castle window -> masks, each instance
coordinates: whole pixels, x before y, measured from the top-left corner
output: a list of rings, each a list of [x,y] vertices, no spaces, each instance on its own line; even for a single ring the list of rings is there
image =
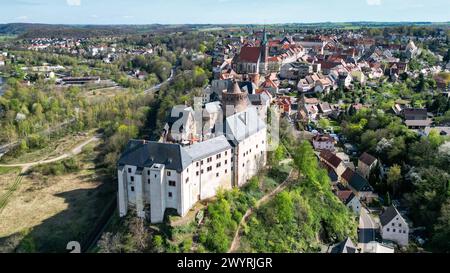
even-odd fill
[[[387,228],[387,232],[391,231],[389,230],[391,229]]]
[[[185,183],[188,183],[189,182],[189,178],[190,177],[186,178]]]
[[[204,172],[204,170],[201,170],[201,174],[205,173]]]
[[[134,176],[131,176],[130,178],[131,182],[134,182]]]
[[[128,168],[128,173],[131,173],[132,171],[132,169],[130,168]]]
[[[131,186],[131,192],[134,192],[135,190],[134,186]]]
[[[228,160],[225,160],[225,165],[229,164],[228,163]]]
[[[150,175],[150,171],[148,169],[147,174],[148,175]]]
[[[169,171],[167,171],[167,176],[171,176],[171,172]]]
[[[197,168],[199,166],[199,162],[197,162],[196,164]]]
[[[149,178],[148,180],[148,184],[152,183],[151,182]]]
[[[171,192],[169,192],[168,195],[169,198],[172,198],[173,197],[173,193]]]
[[[176,187],[176,182],[174,181],[169,181],[169,186],[174,187]]]
[[[219,173],[216,173],[216,177],[219,177]]]
[[[196,176],[199,176],[199,171],[197,171],[196,174]]]
[[[396,229],[393,229],[393,232],[396,232]]]
[[[225,168],[225,174],[229,173],[228,172],[227,168],[226,170]]]
[[[217,168],[221,167],[221,163],[217,163],[216,165],[216,169]]]

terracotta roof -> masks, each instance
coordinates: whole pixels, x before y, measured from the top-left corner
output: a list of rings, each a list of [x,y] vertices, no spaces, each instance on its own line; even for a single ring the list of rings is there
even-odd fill
[[[343,179],[348,182],[350,182],[352,177],[353,177],[354,173],[355,172],[351,169],[349,168],[348,167],[342,175],[342,179]]]
[[[243,62],[246,62],[257,63],[259,58],[260,58],[261,52],[261,48],[259,47],[254,47],[246,46],[248,47],[243,47],[239,55],[239,60]]]
[[[320,153],[320,157],[331,165],[335,168],[337,168],[342,162],[342,160],[334,154],[331,152],[327,150],[325,150]]]
[[[336,194],[339,199],[346,205],[355,197],[354,193],[350,190],[346,190],[342,191],[338,191]]]
[[[365,153],[362,154],[359,159],[360,161],[369,166],[373,164],[377,159],[371,155],[365,152]]]

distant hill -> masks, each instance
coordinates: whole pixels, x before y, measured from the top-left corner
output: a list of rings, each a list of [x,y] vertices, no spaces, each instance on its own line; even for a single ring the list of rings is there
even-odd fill
[[[261,25],[249,24],[224,25],[216,24],[196,24],[164,25],[160,24],[142,25],[66,25],[62,24],[58,25],[48,24],[18,23],[12,23],[8,24],[0,24],[0,35],[17,35],[22,38],[55,37],[71,37],[75,38],[90,37],[113,36],[117,36],[138,34],[142,34],[152,32],[170,32],[205,29],[225,29],[235,27],[256,27]],[[435,23],[429,22],[344,22],[340,23],[326,22],[320,23],[301,23],[279,24],[269,24],[269,26],[278,27],[293,27],[316,28],[343,28],[354,27],[358,28],[363,27],[391,27],[406,26],[429,27],[437,27],[450,28],[450,22]]]
[[[17,35],[23,38],[54,37],[71,37],[75,38],[107,36],[115,36],[135,34],[157,31],[161,31],[169,28],[173,28],[173,26],[161,25],[157,24],[151,25],[61,25],[41,24],[19,23],[13,23],[9,24],[0,24],[0,35]]]

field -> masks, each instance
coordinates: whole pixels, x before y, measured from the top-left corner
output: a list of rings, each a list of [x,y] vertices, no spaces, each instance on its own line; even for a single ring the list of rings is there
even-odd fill
[[[64,252],[69,241],[76,241],[83,242],[90,236],[92,231],[106,207],[115,197],[114,184],[104,180],[99,169],[94,165],[96,154],[94,143],[86,146],[84,152],[74,157],[81,164],[80,171],[57,176],[44,176],[40,173],[32,172],[25,176],[20,187],[15,193],[1,213],[0,230],[0,252]],[[1,186],[3,190],[7,183],[3,181],[15,175],[15,172],[1,169]]]
[[[51,139],[45,147],[41,149],[32,150],[18,155],[10,155],[6,154],[1,160],[2,163],[7,164],[17,164],[34,162],[49,159],[54,158],[61,155],[70,150],[87,139],[88,138],[93,136],[95,132],[95,129],[85,134],[69,134],[55,141]]]

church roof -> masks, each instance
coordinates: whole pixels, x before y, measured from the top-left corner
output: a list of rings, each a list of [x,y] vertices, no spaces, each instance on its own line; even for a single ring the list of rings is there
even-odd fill
[[[259,47],[245,46],[244,48],[243,46],[239,55],[239,60],[242,62],[257,63],[260,58],[261,54],[261,47]]]

